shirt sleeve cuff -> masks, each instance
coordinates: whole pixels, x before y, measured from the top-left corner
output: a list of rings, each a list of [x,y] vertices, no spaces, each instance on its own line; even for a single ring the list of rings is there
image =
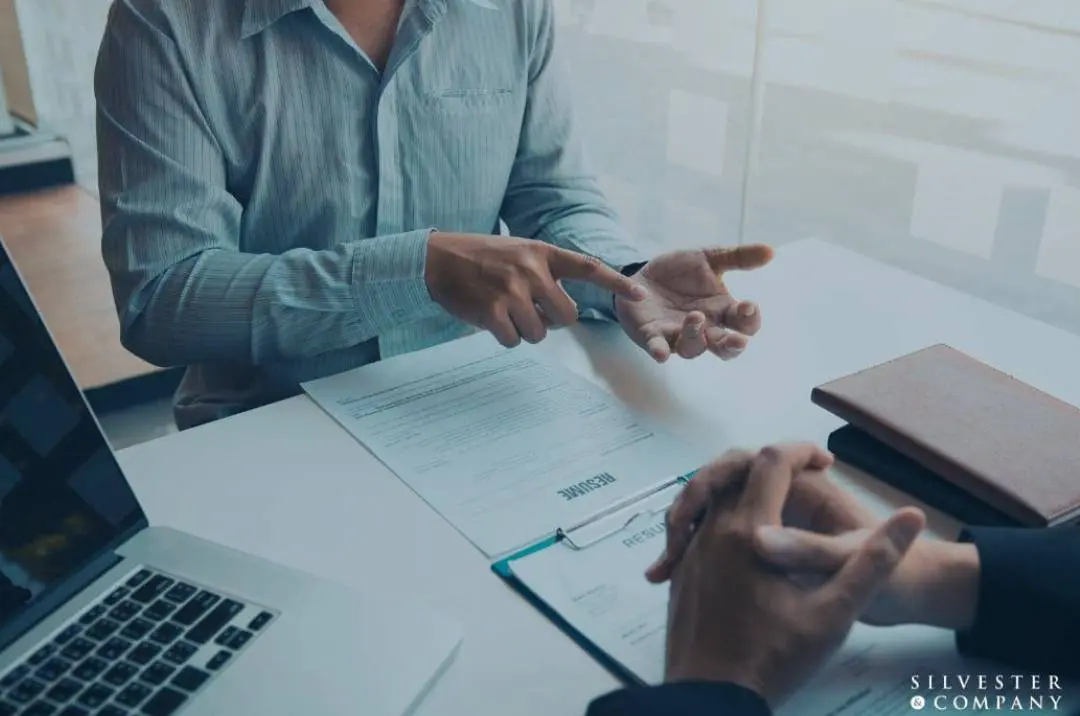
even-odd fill
[[[442,310],[429,293],[425,278],[428,239],[434,229],[424,229],[358,241],[353,244],[353,260],[352,277],[358,312],[381,332],[402,324],[440,315]]]
[[[762,697],[749,689],[732,683],[681,682],[652,687],[631,688],[614,692],[594,701],[589,708],[586,716],[668,716],[677,714],[681,716],[704,716],[716,714],[727,716],[771,716],[771,711]]]
[[[608,321],[615,321],[614,305],[615,295],[611,292],[586,282],[568,282],[564,282],[564,287],[573,300],[577,303],[580,317]]]

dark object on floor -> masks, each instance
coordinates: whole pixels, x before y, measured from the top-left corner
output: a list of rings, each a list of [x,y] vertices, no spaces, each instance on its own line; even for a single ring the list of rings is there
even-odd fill
[[[179,384],[184,372],[184,368],[174,368],[134,377],[117,383],[90,389],[86,391],[87,398],[94,412],[99,415],[109,412],[130,408],[138,405],[171,397]]]

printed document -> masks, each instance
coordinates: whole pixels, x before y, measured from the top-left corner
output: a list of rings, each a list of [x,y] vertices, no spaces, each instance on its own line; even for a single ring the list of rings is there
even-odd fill
[[[602,388],[556,364],[545,361],[526,349],[502,349],[488,335],[482,334],[305,384],[304,390],[339,423],[488,556],[499,555],[575,525],[610,506],[701,466],[708,457],[649,425]]]
[[[1021,710],[1030,713],[1071,713],[1065,707],[1075,705],[1075,691],[1067,683],[1052,689],[1045,674],[1034,691],[1027,685],[1015,692],[1024,707],[1018,710],[1008,680],[1001,689],[994,681],[998,674],[1014,679],[1015,671],[963,660],[956,654],[953,632],[920,626],[881,628],[856,625],[844,646],[820,674],[777,712],[777,716],[899,716],[913,714],[913,698],[925,698],[924,709],[932,714],[977,711],[975,697],[986,697],[992,707],[999,696],[1004,699],[1002,711]],[[665,538],[664,512],[661,506],[641,513],[625,527],[580,549],[563,542],[510,562],[513,575],[572,626],[582,636],[644,683],[657,684],[663,680],[669,586],[649,584],[643,577],[646,567],[660,555]],[[988,675],[982,689],[978,685],[979,674]],[[962,676],[968,675],[967,687],[960,686]]]

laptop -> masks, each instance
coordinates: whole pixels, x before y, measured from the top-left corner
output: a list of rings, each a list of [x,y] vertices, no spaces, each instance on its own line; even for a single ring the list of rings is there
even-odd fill
[[[406,606],[389,597],[360,594],[328,581],[168,528],[150,524],[0,240],[0,716],[235,716],[242,713],[263,716],[400,716],[411,711],[451,661],[462,639],[458,626],[422,608]]]

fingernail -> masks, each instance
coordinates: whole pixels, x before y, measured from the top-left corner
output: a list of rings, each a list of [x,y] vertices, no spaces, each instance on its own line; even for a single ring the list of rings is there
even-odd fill
[[[725,344],[720,347],[719,355],[723,360],[732,360],[740,356],[743,351],[743,346],[732,346]]]
[[[739,306],[738,311],[739,315],[746,317],[750,317],[754,316],[757,312],[757,306],[751,303],[744,303]]]

